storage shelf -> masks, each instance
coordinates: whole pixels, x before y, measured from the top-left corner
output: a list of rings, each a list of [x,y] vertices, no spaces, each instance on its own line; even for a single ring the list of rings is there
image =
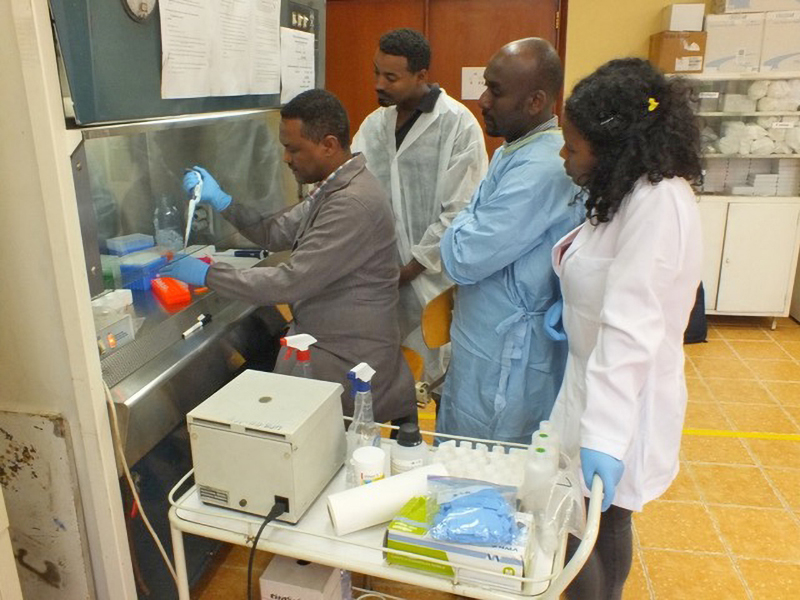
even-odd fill
[[[705,112],[696,112],[696,116],[705,117],[730,117],[734,118],[741,117],[778,116],[800,116],[800,111],[767,111],[745,112],[721,112],[723,111]]]
[[[707,158],[725,158],[748,159],[782,159],[787,158],[796,159],[800,159],[800,154],[796,153],[790,154],[732,154],[710,153],[702,153],[702,157]]]
[[[800,72],[759,72],[757,73],[682,73],[670,74],[671,77],[685,77],[683,78],[699,81],[714,81],[737,80],[764,80],[791,79],[800,78]]]

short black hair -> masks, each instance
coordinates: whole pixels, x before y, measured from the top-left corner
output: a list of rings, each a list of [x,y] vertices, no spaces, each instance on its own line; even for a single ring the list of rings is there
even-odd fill
[[[555,48],[543,40],[539,48],[539,54],[538,63],[536,69],[536,79],[539,85],[549,94],[552,101],[555,101],[562,88],[564,80],[564,75],[561,60]]]
[[[585,184],[587,217],[595,222],[607,222],[611,219],[639,178],[645,175],[652,184],[665,178],[680,177],[692,183],[700,182],[702,174],[699,126],[693,110],[695,99],[690,84],[679,78],[667,78],[647,61],[636,58],[611,60],[577,84],[565,104],[565,115],[589,144],[596,159],[596,163]]]
[[[325,90],[319,89],[311,89],[297,95],[280,110],[281,117],[285,119],[298,119],[302,121],[302,136],[316,143],[321,142],[325,136],[331,135],[335,136],[344,150],[350,148],[349,119],[344,107],[335,95]]]
[[[408,69],[412,74],[430,68],[431,52],[429,43],[420,32],[409,28],[398,28],[385,33],[379,40],[379,50],[385,54],[406,57],[408,64]]]

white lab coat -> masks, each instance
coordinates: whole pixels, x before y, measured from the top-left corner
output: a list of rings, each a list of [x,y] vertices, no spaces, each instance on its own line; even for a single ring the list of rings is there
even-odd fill
[[[432,111],[422,113],[407,134],[400,147],[396,150],[395,133],[397,110],[394,106],[377,109],[365,119],[354,138],[352,149],[365,155],[368,169],[379,179],[391,196],[399,255],[402,265],[414,258],[427,269],[407,287],[401,290],[401,334],[409,345],[429,360],[432,355],[424,348],[419,330],[422,307],[453,284],[442,270],[439,245],[443,234],[454,218],[468,203],[487,170],[488,162],[482,130],[472,113],[464,105],[449,97],[443,88]],[[426,360],[427,377],[435,377],[440,370]]]
[[[701,276],[702,242],[699,216],[693,191],[683,178],[666,179],[654,185],[640,178],[611,221],[596,226],[586,222],[562,238],[553,249],[553,266],[560,279],[564,301],[563,322],[570,346],[565,377],[551,416],[567,452],[577,457],[580,446],[606,453],[622,461],[625,467],[613,504],[637,511],[668,488],[678,472],[678,456],[687,398],[684,374],[683,335]]]

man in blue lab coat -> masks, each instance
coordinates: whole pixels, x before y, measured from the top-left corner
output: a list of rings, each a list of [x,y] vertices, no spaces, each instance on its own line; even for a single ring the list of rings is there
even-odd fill
[[[563,141],[552,107],[564,80],[557,51],[543,39],[529,38],[507,44],[493,56],[484,73],[487,88],[479,100],[488,135],[504,137],[505,143],[495,152],[487,174],[467,207],[456,217],[441,241],[442,264],[449,277],[458,284],[451,332],[452,356],[437,420],[437,432],[528,444],[540,421],[549,415],[562,380],[566,357],[566,343],[553,341],[543,333],[544,312],[560,297],[558,282],[550,266],[552,245],[584,219],[583,207],[575,201],[578,190],[565,173],[559,154]]]

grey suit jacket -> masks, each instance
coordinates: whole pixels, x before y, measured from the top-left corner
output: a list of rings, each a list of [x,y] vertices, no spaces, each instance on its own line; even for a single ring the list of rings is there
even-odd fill
[[[413,378],[401,352],[397,312],[399,271],[391,206],[380,184],[366,168],[364,158],[357,155],[330,180],[325,183],[314,199],[308,199],[272,217],[264,218],[251,208],[234,203],[221,214],[250,240],[271,251],[292,250],[290,260],[277,266],[236,269],[226,263],[214,263],[207,272],[207,285],[222,295],[241,299],[257,305],[290,304],[294,316],[293,333],[309,333],[319,341],[310,350],[314,378],[342,383],[345,389],[342,399],[345,415],[352,415],[353,405],[346,373],[359,362],[366,362],[377,371],[373,381],[373,400],[376,420],[380,422],[413,414],[416,409]],[[284,349],[276,365],[276,372],[293,373],[295,360],[283,361]]]

